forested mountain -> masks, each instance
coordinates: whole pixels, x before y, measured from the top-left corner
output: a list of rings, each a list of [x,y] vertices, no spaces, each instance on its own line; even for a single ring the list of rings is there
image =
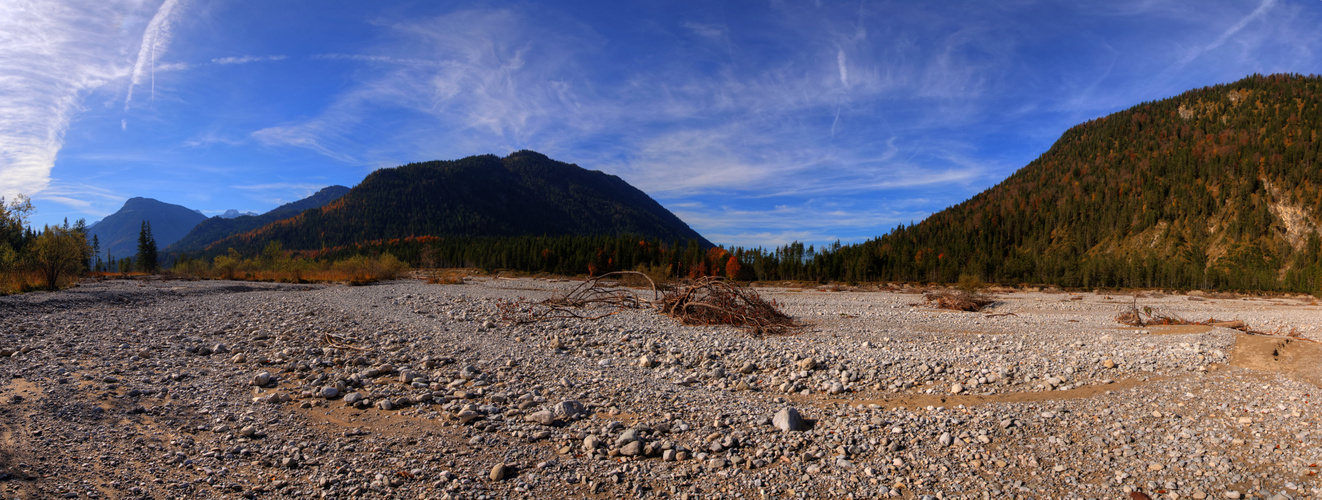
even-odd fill
[[[492,155],[474,156],[452,161],[433,161],[377,170],[341,198],[317,210],[305,212],[249,232],[229,237],[209,245],[206,254],[222,253],[231,247],[247,255],[261,250],[268,242],[278,241],[288,250],[329,248],[363,242],[418,236],[473,237],[596,235],[630,234],[670,241],[698,240],[703,246],[711,244],[650,197],[618,177],[553,160],[533,151],[520,151],[503,158]]]
[[[297,215],[305,210],[319,208],[338,199],[351,189],[343,186],[333,185],[322,189],[309,197],[283,205],[261,215],[241,215],[233,217],[220,216],[209,218],[198,224],[182,238],[166,249],[170,252],[181,252],[201,250],[209,244],[233,235],[257,229],[276,221]]]
[[[954,281],[964,274],[1002,283],[1054,283],[1069,286],[1106,286],[1318,290],[1321,278],[1319,230],[1322,220],[1322,76],[1256,75],[1237,82],[1189,91],[1169,99],[1144,104],[1070,128],[1047,152],[997,185],[918,224],[900,228],[883,237],[818,255],[825,274],[850,279]]]
[[[164,247],[180,239],[206,217],[197,211],[178,205],[165,203],[149,198],[136,197],[127,200],[121,209],[89,227],[87,237],[90,244],[94,235],[99,242],[102,257],[110,255],[116,258],[131,257],[138,252],[138,239],[143,220],[149,222],[154,237],[158,245]]]

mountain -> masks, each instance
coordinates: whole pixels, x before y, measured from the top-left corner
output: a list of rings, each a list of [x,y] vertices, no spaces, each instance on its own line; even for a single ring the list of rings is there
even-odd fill
[[[286,249],[313,249],[410,236],[536,236],[632,234],[645,237],[684,241],[694,239],[710,247],[710,243],[650,197],[618,177],[553,160],[533,151],[520,151],[503,158],[492,155],[473,156],[453,161],[434,161],[376,170],[341,198],[317,210],[308,211],[248,233],[232,236],[208,246],[213,253],[232,247],[246,253],[259,251],[270,240],[280,241]]]
[[[139,197],[128,199],[121,209],[89,227],[88,237],[96,236],[100,242],[102,256],[110,255],[116,258],[129,257],[136,255],[138,248],[138,238],[143,220],[150,223],[153,236],[159,247],[163,248],[180,239],[206,217],[191,209],[178,205],[165,203],[154,199]]]
[[[260,215],[254,212],[240,212],[236,209],[228,209],[218,217],[225,219],[233,219],[242,216],[255,216]]]
[[[1049,283],[1085,287],[1107,286],[1311,290],[1322,288],[1320,229],[1322,220],[1322,76],[1256,75],[1237,82],[1192,90],[1172,98],[1144,104],[1069,128],[1047,152],[996,186],[913,225],[866,243],[871,274],[887,279],[954,281],[963,275],[1004,283]]]
[[[322,189],[309,197],[283,205],[261,215],[250,213],[229,217],[231,211],[238,215],[237,210],[231,210],[220,216],[209,218],[196,225],[190,232],[165,250],[171,252],[182,252],[199,250],[214,242],[232,235],[254,230],[273,222],[296,215],[307,209],[319,208],[338,199],[351,189],[343,186],[333,185]]]

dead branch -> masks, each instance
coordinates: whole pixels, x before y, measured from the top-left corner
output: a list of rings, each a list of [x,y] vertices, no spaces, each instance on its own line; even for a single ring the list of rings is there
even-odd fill
[[[930,304],[934,304],[936,308],[971,312],[978,312],[995,302],[993,298],[969,291],[939,291],[924,294],[924,299]]]
[[[350,345],[350,343],[354,340],[328,333],[324,333],[322,339],[323,343],[332,348],[341,349],[360,351],[369,351],[367,349]]]
[[[1138,307],[1135,300],[1130,308],[1116,317],[1117,321],[1126,325],[1139,327],[1152,326],[1181,325],[1197,325],[1233,329],[1250,335],[1280,337],[1304,340],[1316,343],[1322,343],[1303,337],[1296,328],[1284,332],[1282,327],[1272,332],[1254,330],[1245,322],[1241,320],[1220,320],[1213,317],[1203,321],[1186,320],[1176,315],[1165,314],[1154,308],[1148,306]]]
[[[617,271],[589,278],[563,295],[557,295],[543,301],[531,304],[526,304],[519,301],[501,302],[502,317],[505,321],[516,324],[522,324],[555,319],[571,319],[598,320],[621,312],[628,309],[638,309],[655,304],[659,295],[655,282],[644,273],[633,271]],[[632,289],[618,286],[618,282],[606,282],[607,278],[619,278],[624,276],[641,277],[649,283],[652,291],[653,299],[646,302]]]
[[[763,299],[753,290],[735,285],[719,277],[704,277],[691,284],[666,293],[661,300],[660,311],[686,325],[729,325],[747,329],[755,334],[772,334],[785,333],[796,326],[793,318],[780,311],[776,303]]]
[[[730,325],[747,329],[755,333],[783,333],[796,326],[792,318],[777,309],[777,304],[763,299],[750,289],[732,284],[722,278],[708,277],[700,279],[692,284],[671,289],[662,294],[653,280],[644,273],[632,271],[619,271],[592,277],[565,293],[537,303],[528,303],[522,300],[501,302],[502,318],[506,321],[519,324],[556,319],[572,319],[598,320],[631,309],[652,308],[687,325]],[[652,300],[644,300],[633,290],[607,278],[640,277],[648,283],[652,292]]]

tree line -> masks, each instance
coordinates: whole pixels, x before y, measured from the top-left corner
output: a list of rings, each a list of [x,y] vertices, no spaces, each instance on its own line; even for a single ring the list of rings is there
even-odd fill
[[[28,221],[36,209],[29,198],[21,194],[8,202],[0,196],[0,294],[25,292],[38,289],[57,290],[68,285],[79,277],[93,271],[103,271],[111,265],[99,258],[100,243],[95,236],[88,241],[86,220],[80,219],[71,225],[66,218],[62,225],[45,225],[39,230],[29,225]],[[150,224],[144,220],[139,240],[139,252],[136,256],[123,258],[115,265],[123,272],[129,272],[135,268],[148,273],[155,272],[159,267],[156,244],[150,230]]]

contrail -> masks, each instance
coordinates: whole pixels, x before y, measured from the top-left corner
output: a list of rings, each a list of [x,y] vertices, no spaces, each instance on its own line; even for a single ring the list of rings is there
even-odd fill
[[[134,66],[125,103],[125,111],[129,109],[132,100],[134,87],[142,82],[145,72],[150,81],[151,96],[154,100],[154,75],[155,63],[158,52],[164,53],[171,39],[171,22],[173,13],[180,0],[165,0],[149,23],[143,35],[142,42],[137,59]]]

